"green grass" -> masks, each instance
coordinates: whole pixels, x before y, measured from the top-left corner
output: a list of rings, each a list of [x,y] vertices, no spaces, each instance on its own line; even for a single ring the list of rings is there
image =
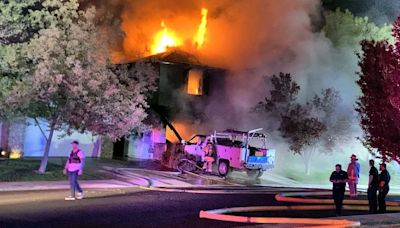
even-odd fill
[[[45,174],[39,174],[37,171],[40,164],[40,160],[18,159],[20,160],[0,160],[0,182],[30,181],[49,181],[66,180],[67,176],[63,174],[63,165],[55,164],[49,162]],[[85,170],[83,174],[79,179],[87,180],[104,179],[108,179],[111,177],[95,170]]]
[[[303,169],[299,169],[287,168],[286,170],[281,172],[281,175],[285,176],[288,178],[293,180],[311,184],[316,183],[320,183],[329,182],[329,179],[330,173],[323,172],[316,170],[312,170],[310,174],[308,175],[303,171],[304,167]]]

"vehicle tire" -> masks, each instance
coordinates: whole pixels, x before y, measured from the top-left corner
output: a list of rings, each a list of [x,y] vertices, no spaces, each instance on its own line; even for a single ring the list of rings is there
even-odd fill
[[[218,169],[219,175],[224,177],[227,176],[230,170],[229,163],[228,161],[222,160],[223,161],[219,161],[218,165]]]
[[[181,159],[178,163],[177,167],[178,171],[182,172],[186,171],[188,172],[192,172],[196,170],[196,166],[191,160],[184,158],[182,159]]]
[[[263,172],[262,170],[246,170],[247,175],[250,177],[254,178],[258,178],[262,176]]]

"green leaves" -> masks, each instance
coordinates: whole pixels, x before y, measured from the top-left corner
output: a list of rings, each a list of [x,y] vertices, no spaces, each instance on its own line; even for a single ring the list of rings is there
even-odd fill
[[[359,43],[363,40],[389,40],[390,43],[394,40],[391,36],[391,25],[385,25],[381,27],[376,26],[373,22],[369,22],[368,17],[357,17],[352,14],[349,10],[341,11],[339,8],[334,11],[327,11],[324,13],[325,19],[325,25],[323,29],[326,35],[332,42],[335,46],[342,47],[358,47],[356,50],[360,49]]]
[[[77,0],[58,1],[50,0],[44,0],[41,5],[29,8],[25,14],[20,12],[19,18],[21,23],[28,21],[30,26],[39,29],[25,42],[14,44],[8,43],[0,46],[0,53],[6,58],[1,58],[0,63],[2,75],[8,77],[1,82],[0,88],[5,88],[0,93],[1,102],[8,108],[2,113],[20,114],[30,117],[47,119],[49,123],[54,123],[56,129],[62,129],[68,132],[72,129],[83,131],[88,130],[95,134],[106,135],[114,140],[144,126],[142,122],[146,117],[147,96],[156,89],[155,84],[157,73],[151,65],[139,62],[133,65],[129,70],[127,66],[115,66],[111,64],[109,49],[110,42],[95,23],[96,13],[94,7],[81,11]],[[22,9],[24,6],[12,3]]]

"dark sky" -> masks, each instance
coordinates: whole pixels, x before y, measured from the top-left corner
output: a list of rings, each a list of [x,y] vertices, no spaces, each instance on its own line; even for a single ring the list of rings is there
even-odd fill
[[[325,8],[333,10],[339,7],[342,9],[348,9],[354,14],[358,16],[368,16],[369,19],[379,25],[386,23],[392,24],[395,19],[400,15],[400,0],[322,0],[323,4]]]

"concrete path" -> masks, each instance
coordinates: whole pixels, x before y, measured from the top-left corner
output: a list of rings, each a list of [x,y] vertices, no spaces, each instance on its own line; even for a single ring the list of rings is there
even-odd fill
[[[50,190],[65,189],[69,189],[69,185],[67,181],[36,181],[32,182],[0,182],[0,192],[15,191],[40,190]],[[121,188],[132,187],[132,184],[125,182],[117,180],[81,180],[80,183],[82,188],[85,189],[108,188]]]

